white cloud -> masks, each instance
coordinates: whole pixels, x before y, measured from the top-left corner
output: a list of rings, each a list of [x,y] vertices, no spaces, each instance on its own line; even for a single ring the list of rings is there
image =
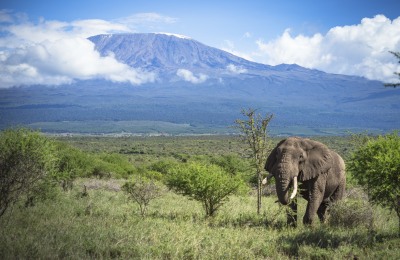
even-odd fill
[[[128,82],[132,84],[140,84],[155,81],[156,74],[136,69],[117,61],[112,55],[103,57],[96,51],[93,43],[86,38],[92,35],[115,32],[128,32],[132,30],[125,25],[101,20],[79,20],[68,23],[57,21],[48,21],[42,20],[36,24],[24,20],[15,22],[19,18],[15,16],[0,24],[0,31],[7,32],[5,37],[0,38],[0,88],[22,85],[44,84],[49,85],[56,85],[68,83],[78,80],[101,78],[117,82]]]
[[[243,36],[241,37],[244,38],[251,38],[252,36],[253,35],[249,32],[245,32]]]
[[[312,36],[306,36],[302,35],[292,36],[288,28],[281,36],[274,40],[267,42],[261,40],[257,41],[258,51],[251,54],[254,60],[268,64],[273,65],[284,63],[290,64],[295,63],[304,67],[320,69],[327,72],[362,76],[387,82],[396,80],[395,71],[400,71],[400,67],[393,55],[388,51],[400,51],[400,17],[392,21],[383,15],[378,15],[373,18],[363,18],[360,24],[356,25],[337,27],[332,28],[324,35],[320,34],[316,34]]]
[[[99,53],[95,51],[95,47],[93,43],[83,38],[69,38],[52,41],[47,41],[18,49],[11,53],[7,54],[3,53],[0,68],[0,87],[7,87],[15,85],[24,85],[37,84],[56,85],[70,83],[75,79],[79,79],[83,80],[97,78],[103,78],[111,81],[122,82],[128,82],[132,84],[139,84],[155,80],[155,75],[137,70],[119,62],[112,56],[101,57]]]
[[[227,67],[228,71],[229,71],[235,74],[247,73],[247,69],[244,68],[240,66],[236,66],[233,64],[229,64]]]
[[[321,58],[321,52],[319,49],[323,39],[322,35],[318,34],[311,37],[307,37],[302,35],[297,36],[293,38],[290,34],[290,30],[287,29],[282,35],[281,37],[271,42],[265,43],[263,41],[259,40],[256,42],[260,51],[260,55],[263,59],[267,59],[267,64],[275,65],[285,63],[296,63],[303,66],[309,67],[313,67],[317,63],[321,63],[320,56]]]
[[[177,76],[178,76],[186,81],[190,82],[194,84],[197,84],[205,82],[207,79],[208,78],[207,75],[201,73],[197,76],[194,75],[191,71],[184,69],[179,69],[177,72]]]

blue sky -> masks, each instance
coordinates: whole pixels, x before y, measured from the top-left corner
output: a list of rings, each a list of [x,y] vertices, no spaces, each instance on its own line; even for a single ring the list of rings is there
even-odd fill
[[[355,1],[348,0],[324,1],[271,1],[267,0],[225,1],[179,1],[175,0],[163,1],[123,1],[119,0],[107,1],[55,1],[3,0],[0,4],[0,71],[0,87],[7,87],[16,84],[29,84],[46,82],[61,83],[69,80],[96,77],[115,79],[129,70],[133,84],[136,72],[111,58],[101,61],[111,67],[110,71],[101,70],[92,63],[99,63],[100,57],[91,52],[86,60],[77,61],[90,47],[85,39],[93,34],[123,32],[169,32],[188,36],[205,44],[225,50],[253,61],[274,65],[282,63],[296,63],[304,67],[320,69],[328,72],[362,76],[372,79],[387,81],[394,81],[393,72],[400,70],[396,60],[388,51],[400,51],[400,1],[371,0]],[[84,65],[91,68],[84,72],[61,67],[61,61],[53,57],[60,54],[64,62],[70,58],[78,65]],[[69,57],[54,45],[56,44],[67,47],[75,45],[77,50]],[[53,65],[51,69],[42,64],[49,64],[48,58]],[[42,56],[43,50],[51,55]]]

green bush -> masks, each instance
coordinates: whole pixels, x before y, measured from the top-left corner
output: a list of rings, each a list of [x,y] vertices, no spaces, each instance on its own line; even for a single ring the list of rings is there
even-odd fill
[[[249,165],[245,164],[243,160],[241,160],[238,156],[231,154],[227,155],[224,155],[216,157],[213,157],[210,162],[221,167],[228,173],[233,176],[243,174],[241,173],[246,172],[249,167]]]
[[[93,163],[93,168],[92,175],[101,178],[114,176],[120,178],[126,178],[133,174],[137,173],[137,169],[129,162],[127,158],[122,155],[113,153],[104,153],[94,156]]]
[[[213,216],[217,210],[224,202],[228,200],[228,196],[237,192],[238,192],[243,183],[241,179],[235,176],[231,176],[225,172],[222,168],[216,165],[209,164],[204,164],[197,162],[192,162],[194,163],[183,164],[171,169],[167,178],[167,186],[171,189],[178,193],[189,197],[202,203],[206,213],[206,216]]]
[[[162,174],[163,175],[167,175],[170,170],[178,165],[178,162],[174,160],[160,160],[152,164],[148,167],[149,170],[158,172]]]
[[[229,155],[224,155],[211,158],[211,163],[217,165],[221,167],[228,173],[232,176],[238,176],[244,181],[248,183],[252,183],[256,184],[257,182],[253,182],[254,174],[255,170],[253,166],[251,165],[249,160],[245,160],[236,155],[232,154],[227,154]]]
[[[348,165],[353,176],[367,191],[371,202],[378,204],[393,210],[396,212],[399,220],[399,234],[400,232],[400,138],[397,132],[383,136],[379,136],[377,139],[369,140],[357,150],[354,153],[351,160]]]
[[[48,187],[51,185],[51,175],[54,171],[56,159],[54,156],[54,144],[50,140],[36,132],[25,129],[17,129],[15,130],[7,130],[0,133],[0,217],[4,214],[8,207],[14,203],[24,195],[28,197],[28,204],[33,204],[33,198],[46,197],[46,191],[52,190]]]
[[[72,185],[74,180],[79,177],[87,176],[91,170],[91,166],[92,162],[91,157],[87,155],[83,152],[76,148],[74,148],[67,144],[60,142],[56,142],[56,152],[57,160],[55,178],[61,185],[64,191],[72,189]]]

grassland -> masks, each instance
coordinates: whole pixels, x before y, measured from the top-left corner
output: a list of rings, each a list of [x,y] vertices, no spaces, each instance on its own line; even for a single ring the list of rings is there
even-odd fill
[[[306,227],[301,224],[295,229],[285,227],[285,208],[274,202],[276,198],[273,194],[263,198],[263,214],[256,215],[256,199],[253,193],[232,196],[222,207],[214,218],[205,218],[203,210],[199,203],[165,190],[163,195],[150,203],[148,215],[144,218],[139,214],[138,207],[119,189],[125,179],[110,179],[80,178],[75,181],[73,190],[66,192],[59,192],[55,198],[37,203],[34,207],[25,207],[22,202],[14,206],[0,221],[0,259],[295,259],[400,259],[400,239],[397,232],[397,220],[395,214],[379,207],[369,206],[371,217],[348,227],[317,223],[312,227]],[[127,158],[135,167],[144,168],[159,160],[188,160],[204,157],[208,158],[225,154],[235,154],[246,160],[245,146],[236,137],[198,136],[196,137],[125,137],[115,138],[93,137],[64,137],[58,139],[89,153],[117,153]],[[347,158],[353,149],[348,137],[321,137],[318,139]],[[348,200],[365,202],[366,196],[350,180]],[[299,200],[299,216],[303,215],[305,208],[305,200]],[[87,188],[87,197],[83,192],[84,184]],[[350,208],[346,211],[357,213],[354,209]],[[279,139],[272,139],[273,144]]]

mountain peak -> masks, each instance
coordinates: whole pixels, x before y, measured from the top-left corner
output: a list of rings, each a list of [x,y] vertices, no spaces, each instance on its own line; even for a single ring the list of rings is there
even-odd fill
[[[94,36],[89,38],[95,45],[100,54],[105,56],[112,52],[116,59],[135,68],[140,68],[149,71],[155,71],[160,75],[176,75],[178,70],[188,70],[193,73],[201,73],[206,75],[220,77],[221,73],[229,74],[234,73],[238,74],[247,72],[268,70],[272,66],[252,62],[236,56],[230,53],[203,44],[187,36],[171,33],[134,33],[132,34],[122,34],[100,35]]]
[[[192,40],[192,38],[184,35],[172,33],[164,32],[155,32],[155,34],[159,34],[164,35],[171,36],[183,39]]]

